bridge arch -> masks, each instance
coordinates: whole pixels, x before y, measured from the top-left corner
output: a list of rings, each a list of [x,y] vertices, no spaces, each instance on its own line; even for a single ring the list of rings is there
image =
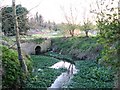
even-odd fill
[[[36,46],[35,49],[35,55],[40,55],[41,51],[41,47],[40,46]]]

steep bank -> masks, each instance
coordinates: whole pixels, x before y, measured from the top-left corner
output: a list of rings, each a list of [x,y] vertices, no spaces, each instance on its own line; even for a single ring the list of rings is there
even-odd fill
[[[83,37],[70,37],[66,38],[62,37],[64,38],[56,38],[52,40],[52,51],[55,52],[65,55],[70,55],[74,58],[78,60],[96,60],[99,56],[102,49],[102,46],[99,44],[97,44],[97,39],[98,41],[97,37],[91,37],[87,38]]]

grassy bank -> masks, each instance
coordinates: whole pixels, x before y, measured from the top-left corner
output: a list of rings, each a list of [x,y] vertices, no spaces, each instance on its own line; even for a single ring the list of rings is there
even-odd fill
[[[98,44],[97,43],[98,38],[96,37],[88,37],[90,38],[82,37],[67,37],[69,38],[62,37],[64,38],[55,38],[53,41],[53,48],[54,48],[56,52],[62,52],[60,53],[70,55],[76,57],[76,59],[80,59],[79,60],[83,59],[86,60],[84,59],[92,60],[97,59],[102,49],[102,46]]]

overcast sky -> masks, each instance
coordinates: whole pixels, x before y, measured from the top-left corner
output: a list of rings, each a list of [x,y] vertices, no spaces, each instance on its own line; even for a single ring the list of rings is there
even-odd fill
[[[89,14],[90,7],[88,6],[92,3],[96,1],[94,0],[16,0],[16,4],[22,4],[22,6],[26,7],[29,11],[32,7],[33,9],[30,11],[29,16],[34,16],[36,12],[37,12],[43,16],[46,21],[50,20],[51,21],[55,21],[56,23],[65,22],[66,20],[65,21],[63,10],[59,7],[64,7],[65,14],[66,12],[69,17],[70,12],[70,10],[69,12],[71,6],[72,6],[74,14],[74,16],[77,16],[77,21],[78,23],[83,21],[83,17],[86,17],[93,18],[91,14]],[[12,0],[0,0],[0,6],[10,5],[12,4]],[[36,5],[40,5],[36,7],[35,7]],[[34,7],[36,8],[33,8]]]

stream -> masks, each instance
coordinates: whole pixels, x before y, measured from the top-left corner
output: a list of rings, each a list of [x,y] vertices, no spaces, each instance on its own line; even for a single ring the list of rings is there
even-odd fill
[[[58,76],[54,82],[48,89],[49,90],[51,90],[53,88],[62,88],[67,87],[67,86],[69,83],[74,74],[76,74],[78,70],[75,68],[75,65],[73,65],[73,69],[71,66],[70,69],[69,66],[70,66],[70,63],[62,61],[59,62],[55,64],[48,68],[56,68],[54,69],[64,68],[68,69],[69,68],[69,72],[68,74],[68,71],[64,72],[59,76]]]

